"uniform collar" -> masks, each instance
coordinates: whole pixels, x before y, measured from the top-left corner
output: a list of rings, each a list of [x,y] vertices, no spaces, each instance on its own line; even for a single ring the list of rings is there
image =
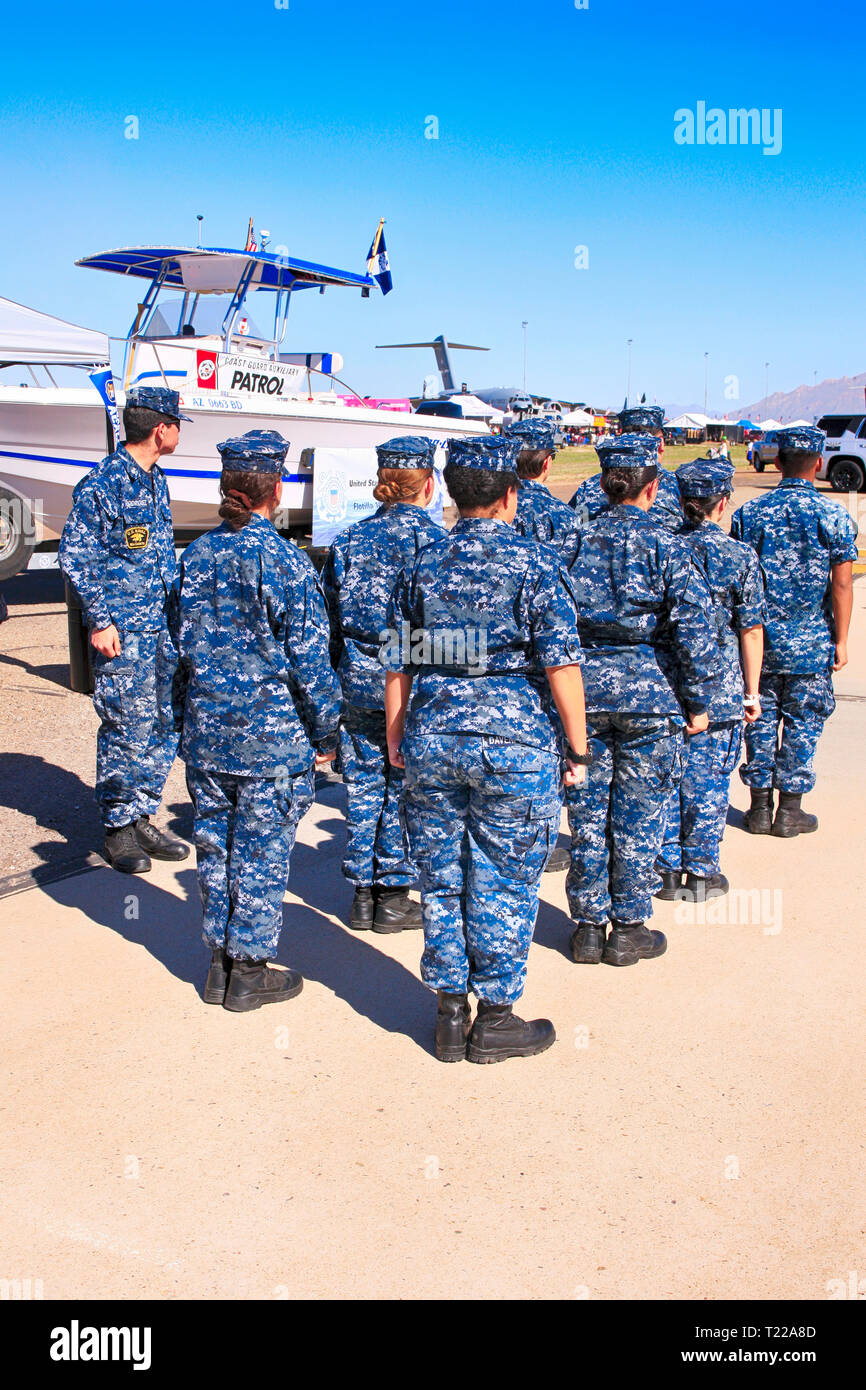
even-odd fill
[[[783,477],[782,481],[778,484],[778,488],[793,487],[804,487],[814,489],[814,483],[802,477],[795,477],[785,478]]]
[[[162,475],[163,471],[160,467],[158,462],[154,463],[150,471],[143,469],[124,444],[120,444],[115,451],[116,456],[122,461],[128,475],[132,481],[140,481],[142,477],[157,476]]]
[[[487,529],[491,530],[497,528],[505,527],[510,529],[508,522],[496,518],[478,517],[460,518],[454,528],[454,532],[463,530],[478,529],[483,530]]]

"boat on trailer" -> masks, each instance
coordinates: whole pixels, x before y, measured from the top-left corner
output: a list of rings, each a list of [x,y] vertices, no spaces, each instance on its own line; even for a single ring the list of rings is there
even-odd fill
[[[315,449],[370,448],[397,435],[424,435],[440,440],[484,430],[478,421],[420,415],[409,409],[378,408],[364,403],[341,379],[342,359],[336,352],[283,352],[292,296],[303,290],[353,289],[365,297],[379,289],[375,278],[261,250],[190,247],[136,247],[107,251],[78,260],[77,265],[150,282],[124,342],[121,378],[116,394],[120,409],[130,385],[163,383],[180,392],[182,410],[193,419],[182,426],[178,450],[164,460],[176,532],[182,537],[215,525],[220,470],[217,442],[252,429],[276,429],[291,442],[285,468],[281,525],[289,534],[306,535],[311,524],[313,461]],[[39,512],[42,539],[57,538],[70,509],[73,487],[114,446],[105,406],[96,388],[0,385],[0,486]],[[272,296],[272,332],[264,335],[255,325],[247,304],[253,294]]]

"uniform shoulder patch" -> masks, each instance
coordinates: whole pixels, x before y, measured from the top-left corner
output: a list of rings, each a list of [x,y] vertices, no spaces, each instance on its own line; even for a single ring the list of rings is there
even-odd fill
[[[129,549],[136,550],[141,550],[147,547],[149,539],[149,527],[145,525],[133,525],[126,528],[124,532],[124,538]]]

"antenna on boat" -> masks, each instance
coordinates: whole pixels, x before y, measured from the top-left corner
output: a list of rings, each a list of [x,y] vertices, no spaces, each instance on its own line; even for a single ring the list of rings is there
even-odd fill
[[[198,230],[198,236],[197,245],[200,249],[202,245],[202,234],[203,214],[197,214]]]

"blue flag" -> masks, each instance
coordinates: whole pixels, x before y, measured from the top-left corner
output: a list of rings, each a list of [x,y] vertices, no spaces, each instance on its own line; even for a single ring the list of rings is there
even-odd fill
[[[389,262],[384,235],[384,219],[382,219],[373,238],[367,259],[367,270],[376,280],[383,294],[387,295],[393,288]]]
[[[110,365],[96,370],[89,373],[90,378],[100,395],[104,404],[111,423],[114,435],[114,446],[117,447],[123,437],[117,405],[114,379]]]

